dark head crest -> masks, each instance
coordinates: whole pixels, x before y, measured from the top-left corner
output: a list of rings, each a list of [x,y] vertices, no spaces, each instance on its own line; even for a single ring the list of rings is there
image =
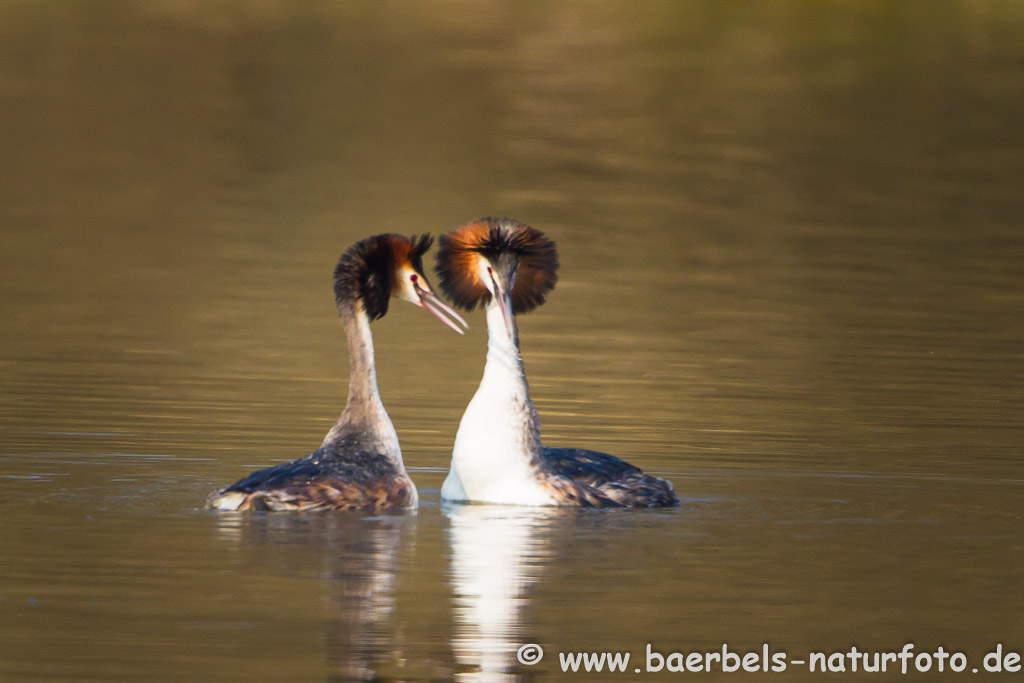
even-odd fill
[[[451,233],[440,238],[437,268],[441,288],[454,304],[467,310],[471,310],[490,301],[491,295],[478,273],[477,265],[481,256],[496,265],[504,259],[512,259],[517,265],[515,282],[510,295],[513,311],[517,313],[527,312],[544,302],[547,294],[556,284],[559,265],[555,243],[538,230],[515,219],[486,217],[463,226]]]
[[[370,321],[385,316],[399,268],[407,264],[422,274],[422,258],[433,242],[433,238],[427,235],[408,237],[396,234],[381,234],[361,240],[352,246],[341,256],[334,272],[334,284],[335,298],[339,307],[346,302],[361,301]]]

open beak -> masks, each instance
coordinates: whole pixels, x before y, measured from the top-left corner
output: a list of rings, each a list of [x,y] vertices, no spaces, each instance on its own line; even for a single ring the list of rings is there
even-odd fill
[[[455,331],[460,334],[464,334],[464,329],[461,329],[456,323],[460,324],[463,328],[468,329],[468,325],[464,319],[453,309],[438,297],[431,291],[423,288],[416,284],[415,291],[419,299],[418,305],[431,313],[445,324]]]

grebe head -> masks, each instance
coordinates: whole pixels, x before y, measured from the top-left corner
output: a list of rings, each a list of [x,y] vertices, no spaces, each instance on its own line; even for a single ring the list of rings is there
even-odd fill
[[[342,255],[334,272],[334,288],[336,301],[340,308],[343,303],[360,303],[371,321],[383,317],[387,312],[390,298],[395,297],[425,309],[461,335],[465,332],[458,326],[469,327],[459,314],[435,295],[423,271],[422,257],[434,241],[429,235],[407,237],[396,234],[381,234],[357,242]]]
[[[441,237],[436,270],[440,278],[441,288],[455,305],[468,310],[489,303],[493,297],[500,306],[508,331],[513,334],[512,313],[524,313],[543,303],[547,294],[557,282],[558,259],[555,244],[540,231],[514,219],[486,217],[462,226],[450,234]]]

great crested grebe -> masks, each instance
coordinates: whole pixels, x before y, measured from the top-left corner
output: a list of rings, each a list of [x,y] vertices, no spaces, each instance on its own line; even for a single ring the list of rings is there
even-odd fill
[[[341,257],[334,272],[334,288],[337,307],[347,335],[351,371],[347,405],[317,451],[294,461],[257,471],[235,483],[210,494],[206,508],[231,511],[264,510],[362,509],[409,508],[417,505],[417,489],[405,470],[397,435],[381,401],[377,385],[370,322],[385,315],[392,296],[424,308],[460,334],[467,323],[433,293],[423,273],[422,256],[434,241],[428,235],[410,238],[395,234],[382,234],[365,239],[351,246]]]
[[[528,311],[543,303],[547,293],[557,282],[558,259],[554,243],[539,231],[516,220],[485,217],[440,238],[437,269],[443,291],[455,305],[471,311],[479,304],[485,306],[488,329],[488,349],[482,382],[462,417],[454,445],[451,468],[441,490],[442,500],[524,505],[546,505],[596,507],[665,507],[679,504],[670,482],[645,474],[642,470],[608,454],[575,448],[550,448],[541,446],[539,417],[531,401],[520,350],[514,314]]]

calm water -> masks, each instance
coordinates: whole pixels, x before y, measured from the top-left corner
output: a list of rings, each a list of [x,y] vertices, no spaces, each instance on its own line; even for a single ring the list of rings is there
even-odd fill
[[[661,653],[715,650],[788,652],[791,659],[850,649],[964,652],[972,669],[997,645],[1024,652],[1024,391],[1024,6],[1014,2],[804,3],[523,3],[33,2],[13,0],[0,6],[0,680],[558,680],[558,651],[630,651],[629,674],[590,674],[590,680],[635,678],[650,642]],[[381,389],[423,500],[417,515],[224,516],[199,509],[210,489],[316,448],[345,403],[348,361],[329,286],[335,259],[353,241],[379,231],[440,233],[485,214],[514,215],[558,240],[563,276],[547,305],[520,320],[524,356],[547,443],[606,449],[674,482],[684,505],[671,511],[549,511],[441,506],[438,493],[459,419],[481,376],[486,338],[481,314],[463,339],[412,307],[397,304],[375,327]],[[539,643],[548,654],[533,668],[515,663],[517,647]],[[794,663],[782,678],[820,679]]]

